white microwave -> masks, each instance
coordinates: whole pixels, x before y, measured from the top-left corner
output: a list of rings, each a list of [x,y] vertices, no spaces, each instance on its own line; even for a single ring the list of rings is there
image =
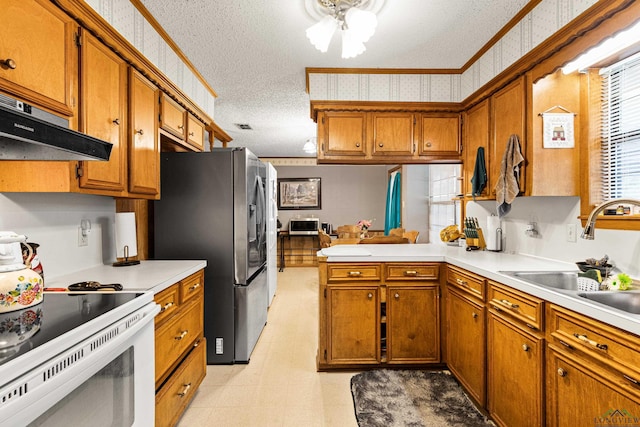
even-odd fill
[[[289,220],[289,235],[317,235],[320,227],[320,222],[319,218],[293,218]]]

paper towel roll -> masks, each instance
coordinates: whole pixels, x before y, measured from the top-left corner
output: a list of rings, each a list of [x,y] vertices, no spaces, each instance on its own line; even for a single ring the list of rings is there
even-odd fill
[[[484,235],[487,247],[487,250],[496,251],[502,250],[502,241],[501,222],[498,216],[493,215],[487,217],[487,229],[485,235]]]

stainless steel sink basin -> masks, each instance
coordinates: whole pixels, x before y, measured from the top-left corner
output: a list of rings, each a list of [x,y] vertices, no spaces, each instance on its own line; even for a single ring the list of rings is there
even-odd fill
[[[640,314],[640,293],[631,291],[600,291],[598,292],[592,292],[578,293],[579,296],[617,309],[636,314]]]
[[[578,290],[577,279],[577,272],[573,271],[501,271],[501,273],[535,284],[557,289],[577,291]]]

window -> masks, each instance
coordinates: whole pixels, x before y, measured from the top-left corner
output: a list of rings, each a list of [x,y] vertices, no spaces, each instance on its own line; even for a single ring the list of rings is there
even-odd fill
[[[429,193],[428,197],[429,215],[429,243],[440,242],[439,233],[442,229],[450,225],[458,225],[459,223],[461,204],[458,198],[461,194],[461,169],[460,165],[455,164],[453,165],[429,165],[428,169],[429,173]]]
[[[602,78],[602,114],[601,118],[602,146],[602,196],[604,201],[619,198],[629,198],[640,199],[640,53],[600,71]]]

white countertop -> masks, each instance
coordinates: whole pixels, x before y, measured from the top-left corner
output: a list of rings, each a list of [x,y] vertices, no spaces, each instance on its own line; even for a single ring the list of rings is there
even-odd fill
[[[97,281],[103,284],[118,283],[123,286],[123,291],[151,291],[155,294],[207,266],[206,260],[153,260],[151,261],[142,261],[137,265],[122,267],[114,267],[110,265],[101,265],[74,272],[61,276],[50,278],[45,275],[45,288],[65,288],[74,283],[85,281]]]
[[[579,297],[577,291],[562,290],[533,284],[502,273],[500,271],[578,271],[576,264],[530,256],[486,251],[468,251],[463,247],[429,244],[360,244],[356,245],[338,245],[323,249],[317,254],[327,256],[327,262],[446,262],[553,303],[593,318],[640,336],[640,315],[635,314],[613,308]]]

